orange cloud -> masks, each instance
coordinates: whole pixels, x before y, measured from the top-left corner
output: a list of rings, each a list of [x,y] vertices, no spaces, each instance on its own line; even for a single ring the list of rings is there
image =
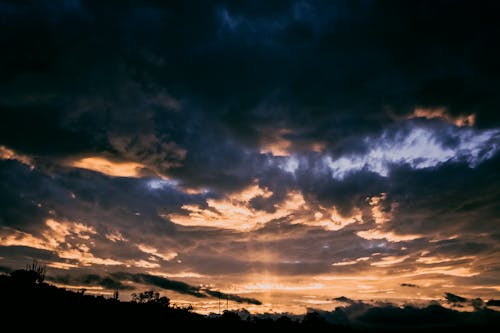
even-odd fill
[[[59,221],[52,219],[47,219],[45,223],[47,229],[42,233],[41,237],[37,237],[30,234],[14,230],[1,230],[8,234],[0,237],[0,245],[7,246],[23,246],[52,251],[57,254],[58,257],[62,259],[74,260],[85,266],[93,264],[104,265],[119,265],[123,263],[111,259],[97,258],[90,252],[90,248],[81,241],[89,241],[91,236],[96,234],[95,228],[79,223],[68,221]],[[68,238],[80,241],[75,245],[68,243]],[[59,264],[60,268],[67,265]],[[52,263],[53,268],[58,264]]]
[[[1,147],[0,145],[0,159],[9,160],[16,160],[24,164],[30,166],[33,170],[34,166],[31,160],[28,156],[17,153],[13,150],[8,148],[7,147],[2,145]]]
[[[390,242],[400,242],[413,240],[423,237],[419,234],[413,234],[399,235],[391,231],[384,231],[377,229],[371,229],[364,231],[360,231],[356,233],[359,237],[369,240],[380,239],[385,239]]]
[[[207,279],[210,278],[206,275],[201,274],[194,272],[184,271],[173,273],[166,273],[158,271],[149,271],[146,273],[153,275],[160,276],[166,278],[178,278],[199,279]]]
[[[153,255],[154,256],[166,261],[169,261],[173,259],[178,255],[177,253],[172,251],[168,252],[161,253],[155,248],[151,246],[144,244],[138,244],[137,246],[142,252]]]
[[[88,157],[73,161],[69,162],[70,166],[78,168],[86,169],[99,172],[106,175],[114,177],[141,177],[141,171],[146,167],[142,164],[133,162],[115,162],[105,158],[95,156],[97,157]]]
[[[285,129],[272,130],[274,129],[266,129],[263,133],[263,137],[260,150],[260,153],[264,154],[266,153],[270,153],[275,156],[290,156],[289,149],[291,148],[292,142],[284,137],[284,136],[293,132],[289,129],[283,128]]]
[[[36,237],[28,233],[21,232],[21,231],[4,228],[2,231],[2,235],[0,235],[0,246],[23,246],[30,247],[38,249],[47,250],[52,250],[52,247],[48,244],[46,240]]]
[[[131,136],[127,135],[123,136],[110,136],[110,144],[127,159],[139,161],[160,175],[167,169],[181,166],[187,154],[187,150],[183,149],[174,142],[165,142],[153,134],[141,134],[143,135]]]
[[[391,231],[383,231],[383,226],[388,224],[392,221],[393,215],[393,211],[398,207],[398,203],[391,203],[391,207],[390,211],[384,211],[382,207],[383,202],[385,201],[387,197],[386,193],[381,193],[380,195],[369,198],[367,200],[371,208],[372,217],[377,226],[372,229],[357,232],[356,234],[360,237],[368,240],[379,239],[385,239],[390,242],[398,242],[414,240],[423,237],[419,234],[409,234],[401,235]]]
[[[323,151],[326,147],[326,144],[323,142],[314,142],[310,145],[310,149],[315,152],[319,153]]]
[[[342,229],[348,225],[355,223],[363,223],[361,211],[357,208],[355,208],[353,214],[350,216],[342,216],[338,211],[334,205],[330,208],[325,208],[320,206],[317,211],[312,214],[307,214],[300,218],[293,219],[291,222],[295,224],[299,223],[312,226],[318,226],[330,231],[336,231]]]
[[[60,262],[50,262],[46,264],[48,265],[46,266],[58,269],[68,270],[72,268],[77,268],[78,266],[77,264],[73,264]]]
[[[269,198],[273,193],[254,184],[238,192],[221,199],[208,199],[207,204],[209,208],[202,208],[197,205],[185,205],[181,207],[189,214],[169,214],[167,217],[174,223],[186,226],[200,226],[213,227],[243,231],[248,231],[263,225],[275,219],[287,216],[292,213],[296,206],[304,203],[302,196],[296,193],[290,193],[283,203],[277,204],[275,212],[271,213],[253,209],[250,204],[250,200],[257,197]]]
[[[476,258],[473,256],[452,257],[436,256],[422,256],[416,260],[416,262],[425,264],[430,265],[456,261],[471,260]]]
[[[98,265],[124,265],[128,267],[155,268],[159,267],[159,264],[150,262],[145,260],[130,260],[120,261],[108,258],[100,258],[95,256],[89,246],[93,246],[94,242],[92,238],[97,234],[96,230],[92,227],[77,222],[65,221],[59,221],[52,219],[47,219],[45,222],[46,228],[39,237],[31,234],[8,228],[4,228],[0,230],[0,246],[25,246],[54,252],[61,259],[73,261],[70,263],[63,263],[51,262],[49,266],[65,269],[72,267],[74,261],[83,266]],[[168,258],[167,254],[155,253],[155,249],[148,247],[148,253],[160,258]],[[173,253],[168,255],[172,257]]]
[[[386,200],[387,196],[387,194],[385,193],[381,193],[380,196],[374,196],[370,198],[369,199],[369,204],[371,207],[372,216],[375,221],[376,224],[381,225],[391,221],[392,215],[390,212],[385,212],[382,208],[382,207],[381,203]],[[396,205],[398,204],[393,203],[391,205],[391,211],[398,206]]]
[[[149,261],[143,260],[134,260],[126,262],[126,266],[128,267],[135,266],[133,267],[144,268],[158,268],[161,266],[157,263],[154,263]]]
[[[409,119],[416,118],[423,118],[430,119],[439,118],[446,122],[453,124],[459,127],[468,126],[474,126],[475,122],[475,114],[454,116],[448,114],[446,108],[442,107],[437,108],[416,108],[412,114],[408,116]]]
[[[113,232],[106,234],[105,233],[105,238],[109,240],[114,243],[119,242],[125,242],[128,240],[118,231],[113,231]]]
[[[108,266],[123,265],[124,263],[119,261],[107,258],[100,258],[96,257],[90,252],[90,248],[84,244],[78,244],[75,246],[67,249],[61,250],[55,250],[58,256],[63,259],[75,260],[81,265],[85,266],[89,266],[93,264],[98,265],[104,265]]]
[[[348,261],[344,261],[333,263],[332,262],[332,266],[347,266],[356,264],[360,262],[369,260],[371,258],[369,257],[363,257]]]
[[[410,257],[408,256],[387,256],[382,258],[378,261],[370,264],[371,266],[382,267],[389,267],[395,264],[401,263]]]
[[[36,237],[28,233],[6,228],[1,231],[5,234],[0,236],[0,245],[7,246],[25,246],[40,249],[54,251],[58,249],[59,245],[66,241],[66,237],[70,236],[86,240],[90,238],[89,234],[96,234],[95,229],[81,224],[68,221],[58,221],[51,219],[47,219],[45,224],[48,228],[43,232],[41,237]]]
[[[307,204],[302,194],[298,191],[292,191],[288,193],[283,201],[274,205],[274,213],[255,209],[251,205],[251,200],[257,197],[267,198],[271,197],[273,193],[254,184],[238,192],[221,199],[207,199],[208,209],[197,205],[187,205],[181,206],[188,214],[175,213],[165,216],[175,223],[186,226],[201,226],[246,231],[255,230],[274,220],[289,217],[289,222],[293,224],[301,224],[319,227],[331,231],[339,230],[350,224],[363,222],[361,210],[356,208],[351,216],[342,216],[333,205],[331,208],[319,207],[312,207]]]
[[[409,277],[414,277],[418,275],[436,274],[453,276],[460,277],[470,277],[475,276],[481,274],[472,270],[472,268],[468,267],[444,266],[437,266],[439,267],[424,268],[420,268],[410,275],[406,275]]]

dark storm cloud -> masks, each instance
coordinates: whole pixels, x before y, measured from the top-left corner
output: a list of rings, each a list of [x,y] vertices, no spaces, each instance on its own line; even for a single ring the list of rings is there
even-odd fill
[[[161,277],[147,274],[132,274],[121,272],[116,272],[112,276],[120,280],[129,280],[134,282],[139,283],[150,285],[162,288],[163,289],[172,290],[180,293],[202,298],[207,296],[201,293],[199,288],[180,281],[176,281]]]
[[[320,203],[326,205],[331,205],[334,203],[343,214],[350,215],[352,208],[364,205],[367,197],[376,195],[387,190],[388,184],[388,180],[372,172],[363,170],[352,175],[348,176],[340,181],[333,178],[327,170],[323,169],[319,175],[312,174],[306,167],[298,172],[298,186],[306,193],[310,196],[309,200],[316,200]]]
[[[260,305],[262,303],[256,299],[243,297],[237,295],[225,293],[208,289],[203,289],[199,287],[193,286],[186,283],[148,274],[113,273],[112,276],[121,280],[129,280],[135,282],[159,287],[163,289],[170,290],[180,293],[202,298],[209,296],[216,297],[220,299],[226,299],[240,303],[244,303]]]
[[[284,276],[336,273],[353,274],[372,269],[385,257],[408,257],[396,264],[393,272],[438,266],[414,262],[423,254],[451,265],[472,265],[481,274],[470,279],[493,287],[499,236],[494,224],[500,214],[498,168],[500,143],[498,99],[500,49],[494,44],[500,37],[496,14],[500,5],[493,0],[476,5],[459,1],[380,2],[350,1],[178,2],[128,1],[116,6],[98,1],[22,2],[0,1],[0,43],[6,46],[0,55],[0,214],[1,232],[17,232],[0,251],[10,267],[33,256],[53,263],[88,264],[114,258],[117,271],[130,265],[137,269],[235,276],[265,271]],[[209,291],[156,276],[136,273],[90,279],[85,283],[118,288],[124,279],[204,297]],[[85,240],[71,228],[58,248],[48,246],[47,218],[93,227],[88,250],[59,257],[56,251],[74,251]],[[212,228],[203,218],[213,216],[235,223],[233,212],[250,211],[249,221],[266,214],[258,230]],[[111,168],[130,161],[142,168],[123,177],[78,162],[89,157],[105,159]],[[359,214],[359,221],[346,225],[313,223],[317,213],[336,220]],[[25,245],[33,239],[20,232],[28,233],[50,250],[18,246],[23,236]],[[191,227],[175,222],[174,213],[192,221],[201,216],[202,223]],[[248,200],[237,199],[251,185],[264,191]],[[414,240],[389,240],[391,232],[396,235],[416,235]],[[359,233],[374,230],[383,236],[365,239]],[[289,193],[300,193],[305,203],[290,200]],[[376,207],[388,222],[381,223],[375,216]],[[235,208],[224,216],[224,207]]]
[[[199,298],[204,298],[209,296],[232,301],[239,303],[244,303],[260,305],[262,303],[255,299],[221,292],[190,285],[186,283],[148,274],[138,274],[123,272],[110,273],[110,276],[103,276],[96,274],[91,274],[76,276],[67,275],[49,276],[47,279],[54,282],[69,285],[76,285],[101,286],[107,289],[130,290],[136,289],[136,287],[124,284],[123,281],[127,281],[161,288],[167,290],[175,291],[175,292],[192,296]]]
[[[21,6],[6,2],[2,18],[10,34],[2,37],[12,45],[3,56],[6,75],[2,82],[6,89],[0,100],[3,111],[2,143],[30,154],[64,157],[107,153],[122,159],[140,162],[156,172],[171,174],[188,186],[235,190],[258,178],[265,184],[271,184],[277,199],[288,189],[281,184],[295,182],[278,168],[269,168],[264,157],[253,154],[267,132],[287,127],[293,132],[285,136],[300,150],[304,142],[324,142],[334,156],[347,151],[365,151],[358,138],[361,134],[375,133],[394,121],[385,111],[387,106],[400,113],[410,113],[413,106],[448,107],[453,114],[478,112],[478,122],[485,127],[493,126],[495,114],[482,104],[495,103],[495,95],[490,92],[493,66],[486,67],[496,51],[471,53],[471,46],[486,44],[498,31],[490,25],[488,8],[470,10],[465,4],[453,3],[453,12],[447,11],[444,3],[427,8],[426,3],[402,7],[398,3],[298,2],[264,4],[200,3],[196,6],[129,2],[115,9],[97,2],[67,2],[62,8],[43,2]],[[362,172],[344,181],[324,180],[329,176],[299,177],[299,186],[321,200],[335,201],[344,214],[366,197],[385,190],[383,181],[371,173]],[[464,85],[462,93],[456,96],[476,103],[472,109],[456,109],[438,92],[448,89],[455,92],[457,84]],[[425,94],[427,87],[444,80],[452,83],[451,89],[445,84],[432,88],[433,99]],[[255,208],[271,210],[273,205],[254,199]],[[471,24],[463,34],[461,21],[474,22],[480,18],[481,24]],[[474,90],[484,86],[481,97]],[[311,174],[307,165],[300,173]],[[405,17],[411,13],[412,20],[408,23]],[[454,100],[453,105],[467,105]]]
[[[216,297],[220,299],[230,300],[239,303],[246,303],[251,304],[260,305],[262,304],[259,300],[251,298],[243,297],[236,295],[228,294],[217,291],[211,290],[204,290],[204,292],[211,296]]]
[[[435,232],[441,230],[448,233],[459,233],[463,232],[470,234],[492,231],[491,222],[497,220],[500,208],[496,199],[500,194],[498,188],[499,180],[498,173],[494,171],[498,168],[499,158],[496,157],[472,169],[462,164],[456,164],[448,163],[439,168],[417,171],[413,171],[403,168],[391,174],[391,187],[389,199],[398,202],[398,208],[395,213],[393,227],[403,232]]]
[[[0,246],[0,255],[2,258],[2,263],[11,267],[15,269],[22,267],[31,262],[33,258],[38,259],[43,262],[50,262],[57,259],[56,255],[50,251],[35,248],[27,246]]]
[[[116,211],[117,217],[122,214],[129,215],[129,218],[137,219],[141,216],[152,217],[158,220],[157,211],[159,207],[171,210],[193,200],[198,201],[197,195],[187,195],[179,189],[172,186],[166,186],[160,189],[152,190],[148,179],[120,178],[112,178],[90,171],[61,168],[51,169],[57,176],[48,175],[37,169],[32,170],[28,167],[16,161],[10,160],[0,160],[0,172],[2,176],[1,188],[2,208],[0,215],[2,225],[16,227],[34,225],[40,225],[45,218],[56,217],[70,220],[77,219],[92,224],[103,224],[90,218],[88,208],[96,209],[102,212]],[[168,223],[163,220],[162,226],[168,229]],[[125,225],[130,221],[122,220]]]
[[[25,226],[31,224],[38,224],[40,219],[48,215],[46,211],[40,210],[37,204],[47,196],[50,188],[42,175],[35,171],[31,171],[29,167],[13,160],[0,160],[0,178],[3,180],[0,183],[0,200],[1,204],[0,217],[0,224],[6,226]]]
[[[113,279],[110,277],[103,277],[99,275],[95,274],[87,274],[89,275],[75,276],[67,275],[49,276],[45,279],[52,282],[68,285],[76,285],[95,286],[99,286],[103,287],[107,289],[124,290],[133,290],[136,288],[128,285],[124,285],[121,281]]]
[[[53,282],[71,285],[101,286],[107,289],[132,290],[136,289],[135,287],[123,284],[122,281],[129,281],[175,291],[184,294],[186,294],[197,297],[205,297],[207,296],[199,292],[199,288],[179,281],[175,281],[160,277],[147,274],[137,274],[122,272],[116,272],[108,276],[102,276],[97,274],[75,275],[67,275],[49,276],[48,280]]]
[[[383,125],[392,122],[383,109],[388,106],[399,112],[408,113],[414,105],[449,107],[452,113],[478,113],[478,123],[487,128],[498,122],[494,108],[499,103],[494,93],[497,49],[485,47],[499,35],[492,13],[497,4],[491,1],[478,8],[459,2],[444,2],[430,6],[425,2],[403,6],[397,2],[369,3],[278,2],[271,4],[231,3],[161,4],[154,2],[129,2],[115,8],[94,1],[80,1],[58,6],[43,2],[20,5],[11,2],[3,3],[4,45],[12,45],[2,54],[3,62],[2,140],[5,144],[24,151],[39,154],[60,154],[103,151],[126,153],[113,144],[113,137],[147,132],[155,134],[160,142],[171,141],[187,146],[191,124],[202,121],[209,131],[219,131],[254,147],[259,140],[259,129],[268,124],[299,130],[313,140],[321,139],[330,143],[346,141],[351,135],[381,129]],[[190,151],[200,147],[183,147]],[[160,161],[147,159],[154,165]]]

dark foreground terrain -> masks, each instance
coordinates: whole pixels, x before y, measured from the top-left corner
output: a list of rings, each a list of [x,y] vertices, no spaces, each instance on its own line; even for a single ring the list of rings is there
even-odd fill
[[[338,308],[331,312],[310,312],[303,319],[299,320],[284,316],[274,319],[260,315],[242,319],[237,313],[225,312],[220,316],[204,316],[194,313],[190,309],[178,308],[170,305],[167,297],[161,297],[156,293],[142,293],[131,302],[120,302],[118,297],[112,298],[88,295],[83,292],[75,292],[56,287],[44,282],[36,271],[26,269],[13,272],[8,275],[0,275],[0,300],[1,316],[4,327],[15,327],[14,331],[19,330],[67,331],[78,330],[136,330],[143,331],[147,330],[164,331],[194,331],[219,332],[223,331],[240,332],[258,332],[262,330],[280,332],[434,332],[469,331],[473,329],[485,329],[489,332],[497,332],[500,327],[500,312],[485,308],[472,312],[460,312],[433,305],[421,309],[412,307],[401,308],[388,306],[369,309],[353,317],[347,308]]]

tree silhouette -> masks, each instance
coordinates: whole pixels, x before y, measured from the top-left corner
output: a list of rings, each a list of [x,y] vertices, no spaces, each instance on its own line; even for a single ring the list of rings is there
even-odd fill
[[[26,265],[26,269],[22,269],[14,271],[10,274],[13,280],[20,284],[24,285],[28,285],[41,284],[45,281],[46,265],[41,265],[35,260],[30,264]]]
[[[168,307],[170,303],[170,299],[169,298],[164,296],[162,297],[161,298],[159,293],[152,290],[148,290],[150,291],[145,291],[138,294],[135,293],[131,294],[133,303],[134,302],[139,303],[144,304],[142,303],[147,303],[151,304],[152,303],[159,304],[165,307]]]

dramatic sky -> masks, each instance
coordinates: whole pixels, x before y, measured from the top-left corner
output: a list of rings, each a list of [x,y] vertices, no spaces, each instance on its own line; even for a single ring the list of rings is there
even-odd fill
[[[103,294],[119,289],[125,300],[130,293],[155,288],[178,304],[192,303],[201,312],[216,309],[220,291],[233,308],[301,312],[308,306],[332,308],[332,298],[428,300],[442,298],[445,292],[486,299],[500,297],[500,35],[498,1],[152,1],[0,1],[0,270],[5,272],[22,267],[34,259],[47,265],[49,282]]]

